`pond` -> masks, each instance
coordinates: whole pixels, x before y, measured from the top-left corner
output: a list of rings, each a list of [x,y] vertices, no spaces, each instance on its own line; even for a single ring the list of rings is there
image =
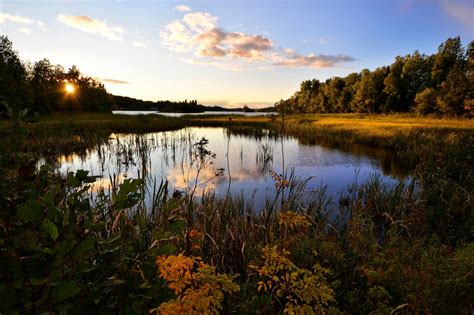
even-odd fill
[[[370,176],[377,174],[383,182],[390,184],[397,183],[397,178],[403,178],[403,174],[399,174],[393,152],[380,151],[362,147],[336,148],[321,144],[305,144],[293,137],[281,137],[272,133],[268,130],[256,129],[240,129],[189,127],[182,130],[143,134],[112,134],[107,141],[81,155],[64,155],[57,158],[59,170],[63,173],[80,169],[88,170],[90,174],[100,176],[93,189],[108,188],[114,175],[120,181],[126,178],[143,178],[151,192],[155,182],[159,184],[163,179],[169,182],[170,195],[174,190],[183,191],[195,191],[195,196],[199,197],[208,192],[212,192],[219,196],[224,196],[228,193],[234,196],[243,196],[247,201],[252,200],[255,209],[262,209],[267,199],[271,199],[275,194],[275,175],[283,174],[285,170],[288,176],[291,172],[296,179],[307,180],[305,191],[309,196],[327,185],[326,195],[336,201],[346,191],[350,184],[366,182]]]

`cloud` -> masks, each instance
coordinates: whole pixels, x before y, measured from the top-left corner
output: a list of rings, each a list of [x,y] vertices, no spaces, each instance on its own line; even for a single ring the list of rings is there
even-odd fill
[[[244,67],[233,64],[238,60],[264,63],[272,65],[290,67],[309,67],[316,68],[337,66],[342,63],[353,61],[353,57],[342,55],[302,55],[291,49],[275,49],[272,40],[264,36],[256,34],[248,34],[240,32],[229,32],[218,26],[218,18],[209,13],[201,12],[193,12],[185,14],[180,20],[173,20],[165,26],[160,33],[162,43],[173,51],[179,53],[191,53],[195,58],[182,58],[181,60],[192,64],[209,65],[233,71],[241,71]],[[217,59],[224,59],[225,63],[214,61]]]
[[[474,2],[449,1],[445,0],[441,2],[441,9],[448,15],[462,24],[472,32],[474,32]]]
[[[195,12],[186,14],[181,20],[176,20],[168,24],[161,33],[162,42],[177,52],[194,52],[195,57],[218,57],[255,59],[259,60],[263,58],[263,52],[272,48],[272,41],[260,35],[253,35],[237,32],[227,32],[223,29],[217,27],[218,18],[213,16],[208,13]]]
[[[124,28],[117,26],[109,26],[106,22],[97,20],[87,16],[77,16],[65,15],[61,14],[57,18],[59,22],[63,23],[68,26],[88,33],[94,34],[98,34],[102,36],[111,40],[122,40],[123,38]]]
[[[22,24],[27,24],[33,26],[37,26],[40,30],[44,31],[48,31],[45,24],[41,21],[36,21],[27,17],[19,16],[20,15],[11,14],[0,12],[0,24],[4,24],[7,22],[17,23]],[[23,27],[19,29],[17,29],[21,32],[28,34],[29,34],[33,31],[29,28]]]
[[[17,30],[19,31],[26,34],[31,34],[31,29],[24,27],[20,28]]]
[[[3,24],[8,21],[16,23],[25,24],[33,24],[35,21],[29,18],[17,15],[5,13],[0,12],[0,24]]]
[[[179,5],[174,8],[174,9],[178,11],[183,12],[191,11],[191,8],[189,6],[183,5]]]
[[[147,46],[146,44],[142,42],[137,41],[133,43],[133,46],[141,48],[146,48]]]
[[[101,78],[103,79],[99,79],[103,82],[104,82],[112,84],[130,84],[131,82],[124,81],[115,79],[105,78]]]
[[[272,55],[273,64],[278,66],[295,67],[325,68],[338,66],[343,63],[350,62],[355,60],[353,57],[345,55],[317,55],[313,54],[305,55],[301,55],[291,49],[285,48],[282,53],[276,53]]]

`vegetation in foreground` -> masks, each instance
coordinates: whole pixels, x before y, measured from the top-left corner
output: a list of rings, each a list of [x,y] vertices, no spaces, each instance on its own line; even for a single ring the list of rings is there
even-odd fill
[[[23,122],[18,113],[17,120],[2,121],[1,147],[5,149],[0,164],[4,179],[0,184],[0,278],[0,312],[5,313],[27,312],[106,313],[228,313],[245,314],[310,313],[469,313],[473,312],[474,250],[472,239],[472,122],[468,120],[433,120],[399,116],[287,116],[283,125],[280,117],[264,118],[221,117],[185,119],[171,119],[153,116],[131,117],[97,114],[75,115],[73,125],[61,115],[40,118],[38,122]],[[154,186],[152,208],[147,208],[144,202],[145,186],[141,180],[127,179],[122,183],[113,183],[111,189],[91,196],[88,186],[95,180],[82,171],[62,177],[45,167],[40,170],[28,166],[42,154],[41,149],[57,141],[70,142],[70,150],[84,150],[95,143],[91,135],[103,133],[106,140],[109,132],[142,132],[176,127],[190,124],[250,127],[264,125],[276,131],[297,134],[303,142],[324,139],[330,141],[366,142],[373,145],[394,146],[400,158],[421,157],[416,164],[415,181],[388,187],[375,178],[366,184],[351,187],[339,203],[339,218],[335,221],[329,219],[324,204],[324,192],[315,195],[312,202],[303,204],[300,188],[304,183],[286,174],[274,176],[277,197],[285,190],[292,191],[283,202],[276,202],[258,214],[244,200],[230,196],[218,198],[210,194],[198,203],[191,192],[169,198],[166,183]],[[209,160],[208,152],[195,145],[196,168]]]

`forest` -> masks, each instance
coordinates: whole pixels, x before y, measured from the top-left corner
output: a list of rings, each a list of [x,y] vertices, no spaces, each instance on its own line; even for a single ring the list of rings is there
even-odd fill
[[[396,57],[394,62],[389,66],[380,67],[372,71],[365,69],[358,73],[352,73],[345,77],[334,77],[322,82],[316,79],[302,81],[299,91],[286,100],[281,100],[275,104],[279,112],[296,114],[307,113],[395,113],[414,112],[421,115],[432,114],[446,116],[472,116],[474,109],[474,41],[470,42],[466,48],[462,46],[460,37],[446,39],[439,47],[437,53],[429,56],[416,51],[412,54]]]

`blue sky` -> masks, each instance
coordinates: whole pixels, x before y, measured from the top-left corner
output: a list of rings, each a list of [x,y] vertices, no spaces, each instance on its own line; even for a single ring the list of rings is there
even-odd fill
[[[87,1],[64,0],[49,1],[0,0],[0,33],[9,36],[23,59],[35,61],[45,57],[66,67],[76,64],[85,74],[101,79],[111,93],[150,100],[173,100],[196,99],[201,103],[222,105],[231,107],[246,104],[253,106],[269,105],[282,98],[287,98],[297,89],[302,80],[316,78],[323,80],[333,76],[341,76],[366,68],[372,69],[391,63],[397,55],[405,55],[416,50],[428,54],[435,52],[439,44],[448,38],[459,35],[465,44],[474,39],[474,1],[458,0],[382,0],[360,1],[353,0],[293,1]]]

